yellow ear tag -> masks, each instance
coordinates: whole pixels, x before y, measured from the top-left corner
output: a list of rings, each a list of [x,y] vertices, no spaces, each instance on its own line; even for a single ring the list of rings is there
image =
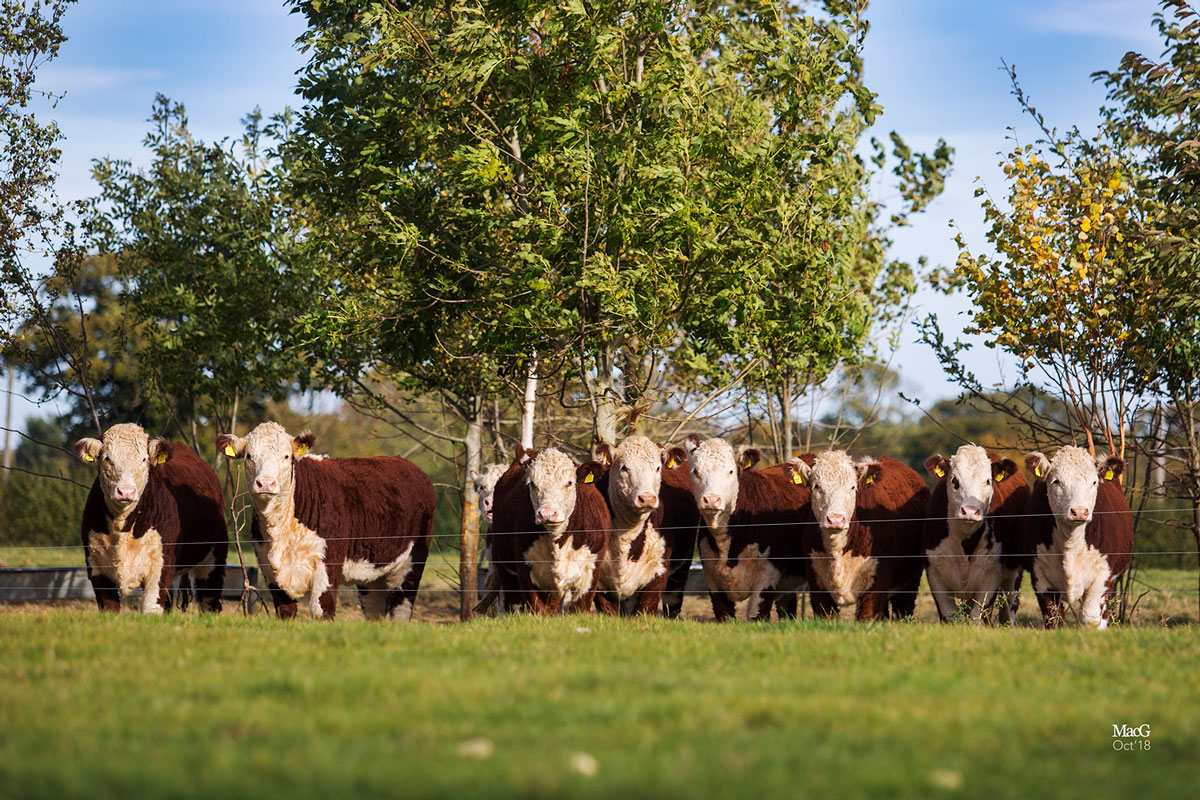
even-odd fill
[[[870,485],[874,480],[874,476],[872,475],[868,475],[865,481],[865,485]]]
[[[935,475],[940,478],[945,476],[945,471],[940,465],[935,468]]]
[[[1107,481],[1112,481],[1114,478],[1114,472],[1112,468],[1109,468],[1104,475],[1104,479]]]
[[[667,469],[671,469],[675,467],[676,463],[674,458],[671,458],[666,465]]]
[[[1003,481],[1006,476],[1006,471],[999,471],[995,477],[995,480],[997,483]]]
[[[302,444],[297,448],[296,453],[297,456],[304,456],[307,452],[307,446]]]
[[[96,461],[95,457],[88,453],[85,453],[84,456],[85,461],[90,463]]]
[[[799,473],[794,472],[792,476],[793,482],[798,485],[803,484],[803,479]]]
[[[167,457],[165,453],[160,453],[157,457],[157,463],[161,465],[167,462]]]
[[[584,479],[584,484],[590,484],[594,482],[594,475],[592,472],[588,472]]]
[[[226,444],[224,450],[224,454],[228,457],[232,458],[236,458],[237,456],[236,452],[231,444]]]
[[[1042,472],[1040,466],[1036,467],[1034,471],[1036,477],[1042,477]]]

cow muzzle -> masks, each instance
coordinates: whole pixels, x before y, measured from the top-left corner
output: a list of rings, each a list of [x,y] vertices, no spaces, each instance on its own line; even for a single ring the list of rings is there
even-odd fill
[[[541,508],[536,511],[535,518],[536,522],[541,525],[552,524],[556,524],[562,522],[562,515],[557,509]]]
[[[655,509],[658,505],[658,496],[653,493],[644,492],[639,494],[636,498],[635,503],[635,507],[646,509]]]
[[[136,486],[128,484],[122,484],[115,487],[114,492],[115,499],[121,502],[133,502],[137,500],[138,491]]]
[[[840,530],[846,528],[846,517],[842,514],[835,514],[831,513],[826,515],[824,519],[824,527],[835,530]]]
[[[254,481],[253,486],[255,494],[277,494],[279,490],[278,484],[276,478],[261,476],[257,476]]]
[[[959,511],[959,518],[964,520],[973,521],[982,521],[982,513],[980,507],[969,505],[961,505]]]
[[[1074,521],[1088,521],[1091,516],[1091,509],[1085,506],[1074,506],[1069,509],[1069,518]]]
[[[701,503],[700,504],[701,510],[720,510],[723,506],[723,500],[722,496],[715,494],[706,494],[701,499]]]

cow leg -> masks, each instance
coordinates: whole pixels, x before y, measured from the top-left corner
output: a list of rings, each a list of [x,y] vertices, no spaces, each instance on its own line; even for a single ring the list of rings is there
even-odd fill
[[[419,587],[425,565],[425,556],[421,555],[421,559],[415,562],[398,589],[387,594],[386,613],[389,619],[399,622],[406,622],[411,620],[414,610]]]
[[[814,616],[826,619],[834,619],[839,616],[840,608],[830,593],[810,582],[809,596]]]
[[[723,622],[731,619],[735,616],[736,610],[736,605],[725,593],[717,590],[710,589],[709,592],[710,599],[716,621]]]
[[[121,612],[121,600],[118,587],[114,582],[98,572],[93,572],[89,569],[89,579],[92,585],[99,610],[117,613]]]
[[[1065,621],[1064,610],[1061,599],[1063,595],[1055,590],[1042,591],[1037,592],[1037,597],[1043,620],[1046,629],[1056,629],[1062,626]]]
[[[152,569],[150,575],[145,584],[141,605],[141,613],[161,614],[171,609],[170,587],[173,576],[173,565],[167,558],[166,548],[164,546],[163,561],[156,569]]]
[[[633,614],[657,614],[661,604],[664,590],[669,576],[669,572],[665,571],[662,575],[656,577],[635,594]]]
[[[676,619],[680,616],[695,549],[695,532],[680,538],[672,545],[672,555],[662,598],[662,614],[671,619]]]
[[[775,590],[775,599],[774,603],[777,616],[780,620],[797,618],[799,610],[799,593],[805,586],[805,578],[801,575],[794,575],[784,574]]]
[[[212,555],[213,565],[206,574],[201,574],[199,566],[193,576],[195,595],[198,607],[201,612],[219,613],[222,608],[222,596],[224,585],[226,560],[228,544],[218,544],[213,548]]]
[[[889,594],[883,595],[878,598],[880,608],[876,618],[887,617],[887,605],[891,610],[891,617],[895,619],[907,619],[914,616],[921,577],[923,571],[920,559],[912,558],[907,560],[918,565],[916,570],[906,564],[900,575],[899,588]]]
[[[748,621],[770,621],[770,610],[776,596],[775,587],[768,587],[750,595],[746,611]]]
[[[1084,625],[1102,630],[1106,628],[1108,623],[1108,606],[1107,599],[1109,595],[1109,581],[1095,580],[1086,590],[1082,599],[1080,618]]]
[[[888,596],[878,582],[860,596],[856,610],[856,620],[861,621],[866,621],[886,619],[888,611]]]
[[[594,596],[594,604],[598,612],[610,616],[619,616],[620,609],[620,605],[616,598],[615,594],[603,591],[597,591]]]
[[[1003,625],[1015,625],[1020,598],[1020,588],[1022,580],[1023,570],[1019,565],[1002,565],[1000,592],[998,596],[999,606],[999,623]]]

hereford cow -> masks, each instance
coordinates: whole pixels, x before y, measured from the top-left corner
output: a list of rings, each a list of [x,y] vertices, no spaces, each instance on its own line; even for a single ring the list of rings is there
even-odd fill
[[[670,598],[664,596],[669,581],[679,570],[689,568],[699,518],[689,488],[681,491],[678,473],[687,467],[643,435],[627,437],[617,449],[603,442],[597,449],[597,455],[605,469],[595,484],[607,501],[612,518],[607,554],[600,565],[600,594],[596,600],[603,611],[631,613],[657,613],[661,606],[665,615],[677,617],[682,604],[682,589],[674,586]]]
[[[568,455],[554,448],[539,452],[518,446],[516,459],[496,485],[492,526],[489,532],[493,565],[499,576],[499,586],[509,607],[522,607],[536,614],[551,615],[563,610],[592,611],[600,572],[596,568],[606,550],[611,519],[603,497],[594,485],[600,466],[591,462],[577,467]]]
[[[804,586],[803,528],[812,524],[808,489],[794,480],[789,465],[780,465],[760,470],[753,469],[762,456],[758,449],[745,449],[738,458],[726,440],[715,438],[701,442],[694,434],[687,439],[687,456],[691,466],[692,493],[706,526],[699,539],[699,551],[714,613],[719,622],[733,618],[737,601],[748,600],[747,619],[768,619],[772,601],[780,618],[796,615],[796,593]]]
[[[660,530],[674,539],[669,558],[670,564],[662,602],[663,614],[672,619],[678,618],[681,613],[685,590],[693,560],[701,519],[692,491],[691,471],[685,449],[676,447],[669,450],[667,461],[664,466],[660,498],[663,513]]]
[[[507,465],[498,463],[485,466],[482,472],[470,471],[469,475],[475,490],[481,517],[490,527],[493,516],[495,486],[507,469]],[[485,533],[482,552],[488,564],[484,589],[486,598],[491,598],[487,606],[494,607],[498,611],[503,611],[503,597],[499,591],[498,574],[492,566],[492,557],[490,549],[491,541]]]
[[[939,454],[926,459],[926,467],[939,479],[932,492],[925,513],[923,549],[925,553],[927,579],[941,619],[948,622],[955,613],[959,602],[965,603],[971,621],[978,624],[1001,594],[1000,622],[1014,622],[1021,572],[1021,516],[1029,496],[1028,484],[1012,459],[1002,459],[973,444],[961,446],[949,460]]]
[[[413,464],[402,457],[335,458],[309,454],[315,438],[308,432],[294,438],[275,422],[260,423],[246,438],[225,433],[217,438],[217,448],[230,458],[243,457],[253,505],[252,539],[279,617],[288,619],[297,615],[297,601],[303,600],[314,618],[334,618],[338,590],[343,581],[358,586],[361,609],[369,620],[385,615],[396,621],[410,620],[429,548],[434,514],[434,495],[431,480]]]
[[[806,532],[809,592],[815,614],[829,617],[838,615],[840,607],[857,603],[857,619],[886,618],[890,610],[895,618],[912,616],[924,563],[921,551],[923,516],[930,492],[917,472],[888,456],[854,462],[845,451],[831,451],[818,454],[811,466],[800,459],[792,461],[797,474],[811,489],[811,507],[817,523]]]
[[[1115,581],[1129,565],[1134,547],[1133,518],[1119,481],[1125,464],[1118,456],[1092,458],[1083,448],[1069,446],[1061,448],[1051,462],[1040,452],[1029,453],[1025,464],[1038,478],[1025,511],[1025,540],[1031,548],[1033,584],[1047,629],[1060,626],[1064,622],[1063,605],[1080,602],[1080,620],[1087,626],[1105,629],[1110,615],[1109,601]]]
[[[81,532],[88,572],[100,610],[120,611],[121,600],[139,586],[145,590],[140,604],[142,613],[160,613],[170,608],[169,587],[177,574],[183,584],[190,578],[201,611],[220,612],[228,541],[221,488],[214,470],[185,445],[158,438],[150,439],[137,424],[118,424],[110,428],[101,439],[85,438],[76,442],[75,453],[82,461],[97,464],[98,474],[85,504]]]

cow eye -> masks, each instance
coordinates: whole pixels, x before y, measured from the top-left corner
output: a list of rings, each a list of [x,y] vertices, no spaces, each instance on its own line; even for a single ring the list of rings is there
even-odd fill
[[[574,481],[568,481],[566,485],[566,488],[570,488],[574,483]]]
[[[693,475],[698,476],[699,474],[698,469],[694,467],[691,471]]]
[[[656,468],[656,472],[661,472],[661,465]]]
[[[621,467],[621,471],[623,472],[627,472],[629,471],[627,465],[622,465]]]
[[[952,484],[955,489],[959,489],[960,487],[960,483],[959,481],[956,477],[952,479]]]
[[[985,480],[985,484],[986,486],[990,486],[992,483],[992,479],[990,478]]]
[[[1057,478],[1052,480],[1052,485],[1060,485],[1060,481]]]

